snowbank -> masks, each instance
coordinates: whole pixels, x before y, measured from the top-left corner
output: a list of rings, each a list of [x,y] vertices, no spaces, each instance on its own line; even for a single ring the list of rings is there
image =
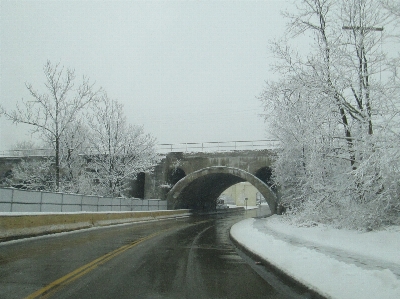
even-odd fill
[[[256,254],[309,288],[328,298],[352,299],[363,298],[400,298],[400,227],[394,227],[385,231],[369,232],[365,233],[353,231],[333,229],[325,226],[307,227],[295,227],[283,222],[281,217],[275,216],[264,219],[248,219],[234,225],[231,229],[231,236],[249,250]]]

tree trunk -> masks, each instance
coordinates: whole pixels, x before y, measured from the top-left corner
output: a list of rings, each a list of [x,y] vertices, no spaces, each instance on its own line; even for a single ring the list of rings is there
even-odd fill
[[[56,191],[59,191],[60,179],[60,153],[59,155],[60,147],[60,142],[59,138],[56,138],[55,143],[56,141],[55,158],[55,162],[56,180]]]

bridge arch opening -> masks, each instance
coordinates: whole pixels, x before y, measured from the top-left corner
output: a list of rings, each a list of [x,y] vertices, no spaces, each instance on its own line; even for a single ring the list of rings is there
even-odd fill
[[[266,200],[272,213],[276,213],[277,200],[275,195],[267,185],[260,179],[246,171],[236,168],[219,166],[201,169],[186,176],[177,182],[167,194],[168,209],[179,209],[181,208],[199,210],[211,210],[215,209],[218,198],[227,188],[240,182],[246,181],[253,185],[263,196]]]
[[[274,182],[272,178],[272,170],[271,168],[266,166],[261,168],[256,171],[255,176],[268,185],[273,192],[276,192],[276,188],[274,184]]]
[[[169,170],[168,172],[167,179],[168,185],[169,183],[172,187],[174,185],[179,181],[186,176],[186,175],[185,171],[178,167],[179,168],[174,168]]]
[[[145,194],[145,174],[144,172],[140,172],[139,174],[138,172],[136,179],[131,182],[131,189],[130,196],[137,198],[143,199]]]
[[[218,203],[222,204],[245,207],[246,206],[250,207],[254,207],[260,204],[266,203],[265,199],[259,191],[253,185],[246,181],[244,182],[238,183],[230,187],[223,191],[219,198]]]

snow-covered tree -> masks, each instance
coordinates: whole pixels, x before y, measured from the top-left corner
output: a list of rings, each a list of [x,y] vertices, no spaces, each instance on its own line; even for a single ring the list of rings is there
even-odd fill
[[[39,189],[49,191],[55,191],[54,176],[55,178],[55,169],[54,150],[51,149],[51,145],[45,144],[40,146],[31,141],[24,141],[16,143],[12,150],[15,155],[23,157],[21,161],[8,173],[7,178],[3,179],[2,185],[34,190]],[[60,141],[60,186],[58,190],[63,192],[82,193],[92,192],[89,182],[90,180],[86,172],[87,159],[85,155],[85,151],[88,145],[86,136],[87,130],[80,120],[68,127]]]
[[[61,178],[61,191],[77,193],[86,193],[90,191],[90,187],[88,190],[88,177],[85,169],[87,164],[87,149],[89,145],[87,127],[81,119],[73,123],[66,131],[60,141],[60,163],[62,175]]]
[[[282,148],[273,170],[275,181],[281,186],[283,203],[291,207],[291,211],[306,220],[335,222],[339,225],[354,226],[376,226],[383,222],[398,221],[399,199],[400,173],[395,159],[398,155],[398,140],[399,86],[391,71],[397,60],[384,51],[382,46],[392,34],[394,20],[381,6],[381,1],[365,0],[356,0],[339,2],[327,0],[304,0],[297,3],[296,14],[285,13],[289,19],[288,34],[285,39],[272,43],[272,50],[278,61],[275,67],[281,78],[275,82],[268,82],[262,96],[267,118],[274,130],[275,137],[281,140]],[[299,36],[309,38],[311,47],[302,55],[292,49],[291,42]]]
[[[54,187],[54,167],[52,167],[54,164],[54,159],[51,157],[39,157],[35,158],[30,157],[26,158],[22,158],[22,161],[15,166],[12,170],[12,174],[11,178],[8,183],[8,185],[22,189],[31,190],[52,190]]]
[[[14,167],[6,173],[5,177],[2,179],[1,184],[8,187],[16,187],[31,190],[51,190],[53,186],[54,180],[52,176],[54,169],[54,162],[52,157],[45,154],[44,146],[40,146],[32,141],[22,141],[16,143],[12,148],[13,155],[22,157],[20,162]]]
[[[64,137],[78,119],[82,109],[90,103],[95,101],[101,90],[95,90],[94,85],[90,83],[88,79],[84,78],[81,84],[76,89],[74,86],[75,74],[73,70],[69,69],[65,69],[58,64],[53,65],[49,60],[44,67],[44,72],[46,79],[45,85],[47,92],[41,93],[34,89],[31,84],[25,84],[31,96],[30,101],[24,101],[13,111],[7,111],[1,107],[1,113],[15,123],[22,123],[32,125],[32,133],[38,133],[45,144],[50,145],[54,150],[54,180],[55,189],[59,191],[61,178],[62,142]]]
[[[382,6],[390,12],[388,13],[390,13],[398,17],[400,17],[400,1],[396,0],[381,0]]]
[[[130,180],[135,179],[138,173],[150,171],[155,164],[159,161],[159,157],[155,150],[155,139],[148,134],[144,133],[143,127],[128,124],[126,117],[123,112],[123,105],[109,98],[105,93],[100,101],[96,102],[93,108],[93,112],[88,118],[88,124],[89,130],[88,139],[90,143],[90,151],[88,167],[91,171],[90,174],[95,185],[96,193],[100,195],[109,196],[124,196]]]

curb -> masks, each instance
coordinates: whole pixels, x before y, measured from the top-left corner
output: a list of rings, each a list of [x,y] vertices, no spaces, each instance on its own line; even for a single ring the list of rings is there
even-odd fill
[[[305,298],[314,299],[328,299],[314,290],[293,278],[279,268],[257,254],[253,252],[248,248],[238,241],[229,233],[229,237],[232,243],[241,251],[248,256],[257,263],[257,262],[261,261],[260,265],[261,264],[268,268],[272,272],[280,279],[285,280],[285,284],[287,284],[292,287],[301,290],[308,295],[310,295]]]

